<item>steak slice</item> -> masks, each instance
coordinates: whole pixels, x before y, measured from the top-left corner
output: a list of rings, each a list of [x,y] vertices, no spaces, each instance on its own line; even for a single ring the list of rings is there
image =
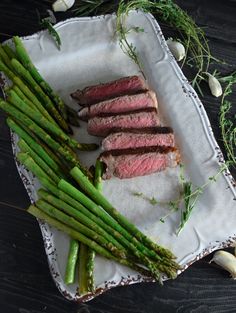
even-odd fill
[[[92,117],[106,114],[110,114],[110,115],[114,114],[134,111],[147,108],[157,108],[157,101],[155,93],[152,91],[148,91],[143,93],[132,95],[127,95],[97,103],[90,106],[82,108],[79,112],[79,116],[82,120],[86,120]]]
[[[153,147],[130,149],[118,150],[106,151],[101,154],[99,158],[106,166],[103,176],[104,179],[108,179],[115,176],[121,179],[126,178],[130,178],[147,175],[164,170],[168,167],[176,167],[180,160],[180,156],[178,150],[173,147],[161,147],[157,146]]]
[[[87,87],[82,90],[78,90],[71,94],[72,97],[78,101],[81,106],[93,104],[102,101],[109,99],[127,94],[134,94],[143,91],[148,90],[147,84],[143,78],[139,76],[129,76],[110,82]]]
[[[102,140],[102,150],[108,150],[125,149],[142,147],[157,146],[165,146],[174,147],[175,145],[174,135],[172,129],[167,127],[156,127],[156,133],[145,132],[145,131],[141,132],[142,129],[137,132],[133,132],[132,130],[128,132],[120,132],[112,133]]]
[[[118,128],[135,128],[152,127],[159,126],[160,124],[157,114],[156,109],[147,110],[136,113],[123,114],[103,117],[94,117],[88,120],[88,133],[91,135],[104,137]]]

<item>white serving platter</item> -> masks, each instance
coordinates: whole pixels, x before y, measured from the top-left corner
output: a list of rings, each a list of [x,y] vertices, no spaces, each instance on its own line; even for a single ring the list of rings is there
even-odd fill
[[[183,231],[177,237],[176,233],[180,220],[180,212],[172,213],[163,224],[159,220],[168,212],[168,208],[157,205],[151,205],[147,200],[134,196],[132,192],[141,192],[148,197],[154,197],[161,201],[169,201],[177,198],[179,193],[178,168],[147,176],[124,180],[114,179],[104,182],[103,189],[105,196],[127,217],[152,239],[172,250],[184,270],[195,261],[217,249],[231,245],[236,239],[235,225],[236,221],[236,197],[235,184],[230,174],[226,171],[204,191]],[[144,27],[144,33],[131,32],[128,37],[137,50],[149,85],[157,94],[160,112],[166,124],[174,129],[176,140],[186,172],[186,176],[197,186],[204,184],[210,176],[216,175],[224,161],[220,150],[214,138],[210,124],[203,106],[195,92],[189,84],[170,52],[158,24],[152,15],[134,11],[129,14],[127,21],[128,27]],[[75,18],[59,23],[55,26],[62,40],[62,48],[58,50],[46,31],[22,39],[34,63],[44,77],[69,105],[76,108],[76,104],[69,95],[78,88],[140,73],[137,66],[121,49],[115,34],[115,14],[90,18]],[[57,286],[64,296],[74,301],[86,301],[112,287],[147,281],[149,280],[134,271],[96,255],[95,270],[96,293],[80,297],[77,284],[66,286],[63,281],[69,244],[69,237],[39,220],[50,270]],[[37,179],[16,161],[18,170],[32,202],[37,199],[36,191],[39,186]],[[85,122],[81,127],[75,130],[75,137],[82,142],[99,142],[100,140],[87,134]],[[81,160],[87,165],[94,164],[99,151],[91,153],[79,153]],[[18,138],[13,132],[12,141],[14,156],[18,151],[17,143]]]

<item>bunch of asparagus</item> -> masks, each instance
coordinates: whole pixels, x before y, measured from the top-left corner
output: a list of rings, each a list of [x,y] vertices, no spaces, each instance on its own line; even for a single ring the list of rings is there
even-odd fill
[[[19,135],[20,139],[18,143],[21,150],[31,156],[47,174],[53,182],[58,182],[60,179],[68,176],[70,168],[80,164],[75,149],[86,150],[94,150],[97,146],[93,144],[80,144],[76,141],[67,135],[73,132],[68,123],[74,126],[79,126],[78,122],[77,113],[65,105],[61,98],[56,94],[45,80],[41,76],[31,61],[19,37],[14,37],[15,52],[7,45],[0,45],[0,69],[13,83],[11,88],[6,89],[7,98],[7,102],[0,100],[0,107],[7,112],[9,116],[7,120],[9,127]],[[92,252],[81,244],[80,250],[78,241],[71,239],[71,243],[68,258],[65,277],[65,282],[68,284],[75,282],[75,271],[77,264],[76,260],[79,252],[80,284],[82,294],[93,290],[93,266],[94,252]],[[87,169],[82,167],[85,172],[91,177],[90,173]]]
[[[112,206],[106,198],[101,194],[101,164],[97,161],[95,169],[95,178],[91,175],[90,171],[81,165],[74,148],[87,150],[94,149],[94,145],[79,144],[68,135],[69,130],[66,118],[67,112],[65,105],[42,78],[37,71],[30,60],[19,38],[14,38],[16,52],[6,46],[0,47],[0,69],[12,80],[13,85],[7,92],[7,102],[0,100],[0,107],[8,113],[7,122],[10,128],[18,134],[20,139],[18,144],[21,150],[17,157],[19,161],[27,167],[39,180],[43,188],[38,191],[39,199],[35,204],[29,207],[28,212],[64,232],[72,238],[71,242],[66,271],[66,283],[74,282],[74,274],[79,250],[79,282],[81,294],[94,290],[93,273],[93,267],[95,252],[105,257],[127,266],[145,275],[160,280],[162,274],[174,279],[180,266],[175,262],[175,256],[168,250],[153,242],[141,232]]]

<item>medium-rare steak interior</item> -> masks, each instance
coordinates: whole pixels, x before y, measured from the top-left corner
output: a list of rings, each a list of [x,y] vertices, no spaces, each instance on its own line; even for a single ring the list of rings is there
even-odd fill
[[[104,179],[108,179],[114,176],[122,179],[125,178],[129,178],[146,175],[164,170],[168,167],[175,167],[179,162],[180,158],[179,153],[177,149],[172,147],[160,147],[152,147],[132,149],[116,150],[106,151],[101,154],[99,158],[105,164],[106,168],[103,177]]]
[[[130,112],[148,108],[157,108],[157,101],[155,93],[152,91],[145,92],[133,95],[127,95],[108,100],[104,101],[91,105],[87,107],[83,107],[79,112],[79,117],[83,120],[87,120],[92,117],[96,116],[105,115],[105,114],[110,115],[120,113]]]
[[[80,105],[88,105],[96,103],[102,101],[120,96],[129,94],[133,94],[144,91],[148,89],[146,82],[141,76],[129,76],[110,82],[93,86],[89,86],[82,90],[78,90],[71,94],[72,97],[78,101]]]
[[[88,124],[88,133],[95,136],[102,136],[102,137],[106,136],[110,133],[117,128],[123,128],[121,129],[130,128],[135,128],[152,127],[159,126],[160,122],[155,108],[150,110],[142,111],[143,112],[125,114],[115,115],[103,117],[99,117],[97,116],[89,119]]]
[[[169,127],[163,127],[158,112],[158,104],[156,95],[153,91],[149,90],[147,83],[142,77],[135,75],[98,85],[86,87],[85,89],[76,91],[72,95],[82,107],[79,111],[79,116],[81,120],[88,121],[87,129],[89,134],[95,136],[104,137],[101,143],[103,151],[98,158],[105,164],[104,180],[115,176],[121,179],[147,175],[164,170],[168,167],[176,167],[180,160],[180,155],[178,150],[175,146],[175,141],[173,129]]]

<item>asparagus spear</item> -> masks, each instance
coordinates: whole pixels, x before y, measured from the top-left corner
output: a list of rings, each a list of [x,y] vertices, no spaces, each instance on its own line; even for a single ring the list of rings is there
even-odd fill
[[[0,108],[1,108],[17,120],[19,120],[26,126],[35,134],[43,140],[50,147],[54,150],[61,154],[70,164],[76,164],[79,162],[72,155],[71,157],[70,151],[69,151],[64,148],[40,127],[35,123],[28,117],[23,113],[10,105],[4,101],[0,101]]]
[[[68,145],[72,148],[77,148],[78,144],[79,143],[75,140],[71,138],[66,134],[57,126],[46,119],[41,113],[36,110],[34,110],[30,107],[28,107],[26,103],[18,96],[14,90],[10,90],[8,93],[8,101],[14,105],[14,106],[25,114],[38,124],[40,126],[56,137],[68,143]]]
[[[24,101],[27,105],[33,109],[35,109],[36,108],[33,102],[26,97],[25,95],[17,85],[13,85],[11,89]],[[7,91],[7,95],[9,92],[10,91]]]
[[[27,211],[32,215],[38,218],[43,220],[49,224],[66,233],[71,237],[86,245],[90,247],[99,254],[109,259],[116,261],[121,264],[129,267],[137,271],[146,276],[151,276],[151,273],[147,270],[142,267],[137,265],[131,261],[130,261],[126,259],[121,259],[116,257],[111,253],[107,250],[105,249],[94,241],[88,238],[81,233],[71,228],[46,214],[35,206],[31,205],[28,209]]]
[[[82,295],[87,294],[88,290],[88,285],[87,268],[88,250],[88,246],[82,244],[80,245],[79,254],[79,280],[78,278],[79,284],[79,294]]]
[[[162,261],[162,258],[153,251],[148,249],[129,233],[114,219],[91,200],[85,195],[63,179],[59,181],[58,187],[66,193],[67,193],[72,197],[88,208],[92,212],[98,216],[106,223],[115,229],[120,235],[120,242],[122,239],[122,243],[142,262],[150,269],[150,271],[154,273],[157,269],[156,265],[146,257],[148,256],[154,258],[155,260]],[[168,273],[168,265],[162,266],[161,263],[156,263],[160,267],[162,272]],[[171,275],[175,276],[174,270]]]
[[[162,256],[169,258],[175,258],[172,252],[158,245],[153,242],[146,236],[141,232],[138,229],[135,225],[131,223],[110,204],[110,203],[93,185],[81,171],[78,167],[74,167],[70,172],[72,176],[77,182],[82,189],[99,205],[103,207],[104,210],[114,218],[125,228],[134,236],[141,242],[151,249],[155,251]]]
[[[39,197],[55,207],[56,208],[63,211],[84,225],[88,227],[92,230],[98,234],[102,236],[110,242],[120,250],[122,249],[124,256],[126,252],[122,246],[113,237],[97,224],[81,212],[77,210],[62,200],[52,195],[46,191],[42,189],[39,189],[38,192]]]
[[[15,53],[12,49],[8,44],[4,44],[3,46],[2,44],[2,47],[6,54],[8,55],[9,59],[16,58],[16,54]]]
[[[46,146],[32,133],[28,130],[18,121],[18,123],[9,117],[7,119],[7,123],[10,128],[16,133],[18,134],[18,136],[25,140],[28,145],[49,165],[49,167],[53,169],[59,176],[64,177],[63,171],[65,171],[63,165],[53,152]]]
[[[56,123],[52,118],[49,113],[45,109],[37,98],[31,91],[24,83],[24,82],[11,71],[8,66],[6,66],[0,59],[0,71],[4,72],[4,73],[15,85],[19,87],[19,88],[30,101],[32,101],[39,111],[46,117],[54,123]]]
[[[29,107],[35,110],[36,109],[49,121],[56,125],[58,125],[57,124],[53,118],[52,118],[48,112],[42,105],[39,101],[35,101],[35,103],[30,100],[25,94],[17,85],[13,85],[12,89],[24,103],[28,105],[28,107]],[[30,90],[27,90],[27,88],[29,87],[25,86],[24,89],[26,92],[28,94]],[[6,93],[9,95],[9,92]]]
[[[55,218],[61,222],[76,230],[95,241],[107,250],[117,257],[125,259],[126,257],[123,251],[120,250],[116,247],[104,237],[98,234],[90,228],[82,224],[76,220],[72,217],[64,213],[57,209],[53,206],[45,201],[40,199],[36,202],[36,206],[41,210],[51,217]]]
[[[58,109],[65,119],[67,119],[67,110],[65,105],[62,99],[55,93],[51,87],[43,78],[40,74],[39,72],[32,62],[21,40],[18,36],[13,37],[13,38],[15,45],[17,55],[19,59],[27,70],[28,70],[34,79],[41,87],[47,95],[51,97],[51,98],[57,106]]]
[[[94,270],[94,266],[95,254],[96,256],[95,251],[88,247],[87,248],[87,263],[86,267],[87,277],[87,290],[90,292],[94,292],[95,288],[94,279],[94,274],[93,276]],[[100,191],[102,191],[102,182],[101,178],[103,170],[102,165],[102,163],[97,159],[95,167],[95,171],[94,184],[96,188]]]
[[[75,277],[75,273],[78,256],[79,248],[79,243],[77,240],[73,239],[70,240],[70,245],[69,249],[67,265],[66,264],[65,278],[65,282],[67,285],[70,284],[74,283]]]
[[[42,89],[33,78],[31,75],[17,59],[12,59],[10,62],[14,69],[20,77],[22,77],[28,84],[37,95],[42,102],[45,106],[45,107],[51,114],[54,119],[55,119],[62,129],[69,133],[71,133],[71,131],[68,126],[65,120],[64,119],[57,110],[54,105],[50,99],[44,92]]]
[[[103,166],[102,161],[101,163],[99,159],[97,159],[96,162],[95,166],[95,170],[94,185],[96,189],[100,192],[102,191],[102,180]]]
[[[37,153],[32,149],[30,147],[23,139],[20,139],[17,143],[22,152],[27,153],[28,153],[29,157],[30,155],[34,161],[45,171],[56,184],[59,182],[60,178],[61,177],[57,175]]]
[[[123,237],[127,239],[126,244],[130,246],[130,243],[134,243],[132,249],[134,250],[136,246],[141,252],[146,252],[147,256],[155,258],[156,260],[160,260],[160,258],[155,252],[148,249],[144,246],[123,227],[117,222],[115,218],[106,213],[106,211],[102,210],[98,205],[84,194],[70,184],[64,180],[62,179],[59,183],[58,185],[59,189],[60,189],[78,201],[92,212],[101,218],[104,222],[108,224],[112,227],[118,232],[123,235]]]
[[[94,268],[95,258],[96,254],[94,250],[89,247],[87,247],[87,262],[86,266],[87,278],[87,287],[89,292],[94,292],[95,288],[94,277]]]
[[[3,48],[1,44],[0,45],[0,57],[2,60],[10,69],[11,70],[14,72],[14,68],[11,63],[11,59],[9,58],[7,54]]]
[[[26,153],[21,153],[21,152],[17,154],[17,158],[20,163],[24,164],[27,168],[28,169],[34,174],[38,177],[39,176],[46,178],[51,184],[55,184],[51,178],[44,172],[30,156]]]

